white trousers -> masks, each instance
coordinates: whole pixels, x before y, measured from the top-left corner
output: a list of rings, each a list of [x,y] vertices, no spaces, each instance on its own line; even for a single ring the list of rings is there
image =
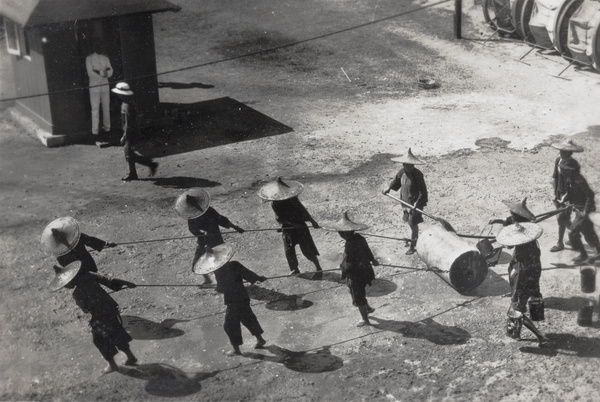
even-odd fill
[[[100,104],[102,105],[103,119],[103,127],[104,131],[110,131],[111,127],[110,112],[110,93],[107,86],[107,89],[102,88],[102,91],[92,92],[90,89],[90,98],[92,117],[92,134],[97,135],[99,132],[99,114]]]

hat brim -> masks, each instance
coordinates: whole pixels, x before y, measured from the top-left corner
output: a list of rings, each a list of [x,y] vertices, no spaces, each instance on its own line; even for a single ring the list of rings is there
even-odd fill
[[[129,90],[122,90],[117,88],[113,88],[111,91],[116,94],[125,95],[125,96],[129,96],[133,95],[133,91]]]
[[[531,242],[539,238],[543,232],[543,228],[537,224],[527,222],[525,223],[513,224],[505,227],[500,231],[496,237],[497,242],[505,246],[515,246]]]
[[[65,267],[62,272],[56,274],[55,276],[48,286],[48,287],[51,292],[55,292],[59,290],[64,287],[72,281],[79,272],[81,268],[81,261],[77,260],[72,262]]]
[[[553,143],[552,142],[551,147],[557,149],[557,150],[568,151],[578,153],[585,151],[583,147],[575,144],[561,143]]]
[[[365,230],[369,228],[367,224],[345,221],[340,221],[330,222],[325,222],[320,224],[321,228],[327,231],[334,232],[339,232],[360,231]]]
[[[276,181],[271,182],[266,184],[259,189],[257,195],[262,199],[268,201],[281,201],[289,199],[298,196],[303,190],[303,185],[299,182],[290,180],[285,182],[286,187],[282,186]]]
[[[175,202],[175,210],[181,217],[188,220],[197,218],[203,215],[207,211],[210,206],[210,194],[204,190],[199,188],[195,188],[187,191],[178,196]],[[191,196],[198,200],[200,209],[186,201],[187,196]]]
[[[48,224],[42,233],[40,241],[45,252],[57,257],[67,254],[76,246],[79,241],[81,233],[78,223],[73,217],[62,217],[54,220]],[[52,229],[56,229],[65,234],[68,245],[61,242],[52,234]]]
[[[412,158],[408,156],[403,155],[401,156],[391,158],[392,161],[400,163],[416,165],[423,165],[427,163],[416,158]]]
[[[235,252],[232,246],[228,244],[222,244],[212,248],[210,253],[207,252],[200,257],[193,267],[193,272],[197,274],[209,274],[219,269],[232,258]]]

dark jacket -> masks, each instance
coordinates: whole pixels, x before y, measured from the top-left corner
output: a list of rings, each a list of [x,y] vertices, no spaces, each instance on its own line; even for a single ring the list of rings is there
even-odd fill
[[[370,284],[375,278],[375,274],[371,264],[375,259],[371,250],[367,242],[364,237],[357,233],[354,233],[346,242],[343,256],[343,260],[340,266],[342,273],[342,279],[346,278],[364,284],[372,285]]]
[[[57,257],[57,261],[61,266],[65,267],[73,261],[81,261],[81,271],[96,272],[98,271],[97,266],[93,258],[87,249],[86,246],[91,248],[97,251],[101,251],[106,246],[107,242],[98,238],[81,233],[80,238],[73,251],[61,256]]]
[[[111,316],[119,313],[118,305],[114,299],[100,286],[103,285],[113,290],[119,290],[121,285],[114,283],[113,280],[97,273],[81,271],[66,288],[74,287],[73,296],[77,304],[83,312],[92,314],[92,320],[102,319],[102,317]]]
[[[415,167],[411,173],[406,172],[404,168],[401,168],[390,184],[390,189],[397,191],[401,189],[402,185],[402,176],[405,175],[410,179],[412,183],[408,191],[409,197],[404,197],[401,195],[402,200],[416,206],[416,208],[421,209],[427,205],[428,199],[428,195],[423,173]]]
[[[566,195],[565,201],[569,202],[575,206],[579,210],[585,214],[596,210],[594,198],[594,192],[592,191],[584,177],[580,173],[575,173],[573,178],[567,179],[565,184],[567,196]]]
[[[203,247],[206,245],[212,247],[225,243],[219,227],[230,228],[231,226],[229,219],[219,214],[216,210],[211,207],[209,207],[205,213],[199,217],[188,220],[188,227],[190,232],[198,237],[197,239],[199,247]],[[204,236],[201,231],[209,233],[211,235]]]
[[[251,283],[255,283],[261,279],[261,277],[241,264],[239,261],[230,261],[214,272],[217,283],[216,291],[224,294],[224,304],[228,305],[229,304],[243,301],[249,299],[248,293],[243,283],[244,280]]]
[[[566,179],[560,172],[559,166],[560,160],[561,162],[561,157],[557,157],[555,161],[553,175],[554,185],[555,199],[558,200],[567,192]],[[577,171],[581,170],[578,162],[573,158],[568,158],[572,161],[571,164],[577,167]]]
[[[306,222],[308,221],[312,223],[313,219],[306,209],[296,196],[286,200],[272,202],[272,208],[275,214],[277,222],[284,227],[290,226],[299,227],[307,227]]]

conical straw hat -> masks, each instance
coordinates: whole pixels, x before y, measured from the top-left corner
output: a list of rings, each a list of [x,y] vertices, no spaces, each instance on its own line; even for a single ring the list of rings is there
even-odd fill
[[[279,201],[289,199],[299,195],[303,190],[303,185],[299,182],[291,180],[287,180],[284,182],[280,176],[277,179],[266,184],[259,189],[258,194],[260,198],[269,201]]]
[[[576,152],[576,153],[585,151],[584,150],[584,148],[574,143],[572,139],[569,139],[562,142],[554,143],[551,144],[552,147],[559,150],[567,151]]]
[[[525,197],[521,202],[515,203],[511,203],[505,202],[505,206],[506,204],[509,208],[509,211],[520,216],[529,220],[532,221],[535,219],[535,215],[528,209],[526,205],[527,197]]]
[[[199,217],[205,213],[209,207],[210,203],[210,196],[208,192],[200,188],[192,188],[178,196],[175,202],[175,211],[182,217],[189,220]]]
[[[342,216],[340,220],[333,222],[329,222],[321,224],[322,228],[328,231],[335,231],[339,232],[348,231],[359,231],[367,229],[369,226],[365,224],[353,222],[348,216],[348,212],[346,210]]]
[[[515,246],[528,243],[534,241],[542,235],[543,231],[542,227],[537,224],[528,222],[524,223],[516,223],[505,227],[500,231],[496,237],[497,242],[505,246]]]
[[[417,165],[421,165],[425,164],[425,162],[418,159],[414,156],[411,150],[411,148],[409,148],[407,154],[392,158],[391,159],[392,161],[397,162],[408,164]]]
[[[80,270],[81,266],[81,261],[77,260],[72,262],[65,267],[54,265],[55,276],[51,282],[48,287],[52,293],[62,288],[66,285],[73,280]]]
[[[198,260],[194,265],[193,270],[195,274],[208,274],[215,271],[221,267],[232,258],[234,251],[233,247],[228,244],[221,244],[214,247],[205,246],[206,251]]]
[[[54,220],[47,225],[41,236],[41,243],[44,251],[58,257],[66,254],[77,245],[81,234],[78,222],[73,217],[62,217]]]

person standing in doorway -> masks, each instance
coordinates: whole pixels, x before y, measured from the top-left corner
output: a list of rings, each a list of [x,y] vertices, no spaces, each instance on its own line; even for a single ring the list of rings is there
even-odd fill
[[[92,118],[92,135],[99,136],[99,111],[101,105],[103,120],[103,130],[105,134],[111,131],[110,108],[110,95],[108,79],[113,75],[113,70],[109,59],[105,54],[103,45],[99,40],[95,40],[93,46],[93,53],[86,57],[86,68],[89,79],[89,89]]]

